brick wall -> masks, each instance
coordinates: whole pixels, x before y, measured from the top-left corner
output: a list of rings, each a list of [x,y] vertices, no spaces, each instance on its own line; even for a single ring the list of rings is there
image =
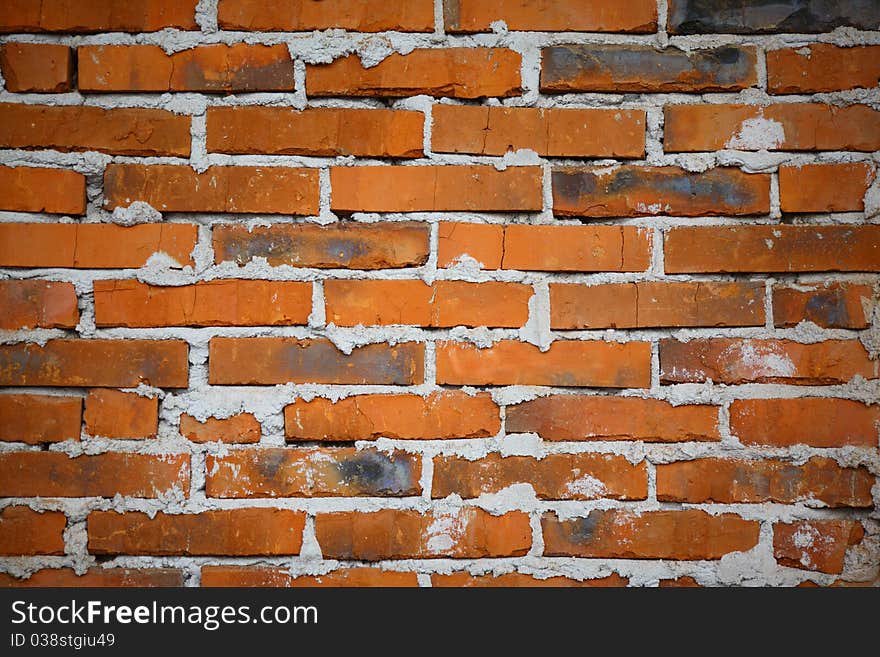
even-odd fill
[[[422,585],[860,585],[876,583],[880,566],[879,406],[880,138],[880,4],[855,0],[830,3],[770,0],[445,0],[0,0],[0,330],[0,582],[4,585]]]

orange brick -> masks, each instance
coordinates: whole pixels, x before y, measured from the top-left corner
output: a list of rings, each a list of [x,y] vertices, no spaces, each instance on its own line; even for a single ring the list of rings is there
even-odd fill
[[[292,576],[288,569],[280,567],[213,566],[207,565],[201,568],[201,587],[253,587],[276,588],[357,587],[415,587],[419,586],[417,573],[381,570],[377,568],[357,567],[335,570],[324,575],[310,576]]]
[[[521,91],[521,56],[512,50],[501,48],[465,48],[417,49],[405,55],[393,52],[376,66],[365,68],[356,54],[342,57],[329,64],[306,65],[306,92],[309,97],[334,96],[376,96],[399,97],[424,94],[434,96],[472,99],[491,96],[502,97],[519,95]]]
[[[840,47],[823,43],[815,43],[803,47],[771,50],[766,53],[767,83],[769,94],[791,94],[829,92],[857,88],[875,88],[880,78],[880,46],[866,46]]]
[[[499,269],[501,265],[505,227],[497,224],[481,224],[446,222],[440,222],[438,232],[438,267],[450,267],[466,255],[474,259],[485,269]]]
[[[81,33],[104,32],[153,32],[168,28],[176,28],[184,30],[199,30],[195,20],[195,9],[198,0],[140,0],[134,3],[129,0],[43,0],[36,2],[29,0],[5,0],[4,11],[0,13],[0,32],[68,32]]]
[[[870,326],[870,318],[874,305],[874,294],[872,286],[866,285],[839,283],[826,283],[810,287],[799,284],[795,286],[775,285],[773,289],[773,306],[774,324],[778,327],[792,327],[803,321],[809,321],[826,328],[842,328],[863,329]]]
[[[544,440],[553,441],[615,440],[639,440],[649,442],[719,441],[718,418],[718,407],[703,405],[689,405],[673,406],[666,401],[629,397],[556,395],[540,398],[508,407],[506,424],[507,432],[535,432]]]
[[[466,211],[538,211],[543,207],[542,188],[542,170],[538,167],[511,167],[502,172],[488,166],[359,166],[355,167],[333,167],[330,171],[332,192],[331,209],[346,214],[361,212]]]
[[[0,280],[0,305],[5,313],[0,319],[0,329],[11,330],[33,328],[75,328],[79,321],[79,314],[77,306],[77,298],[74,286],[70,283],[39,280]]]
[[[692,588],[701,587],[697,580],[690,576],[683,576],[673,579],[660,579],[658,586],[661,588]]]
[[[457,572],[449,574],[431,574],[432,587],[527,587],[624,587],[628,585],[629,580],[620,576],[615,573],[606,577],[587,580],[579,580],[560,576],[541,579],[537,577],[516,572],[499,575],[487,575],[475,576],[465,572]]]
[[[796,166],[779,166],[779,179],[780,204],[782,212],[843,212],[864,210],[864,197],[875,176],[874,167],[867,163],[827,164],[819,164]]]
[[[228,418],[209,418],[202,423],[192,416],[187,414],[182,414],[180,418],[180,433],[190,441],[198,443],[216,442],[231,443],[258,443],[261,435],[261,426],[258,420],[250,413],[242,413]]]
[[[42,443],[60,442],[66,440],[79,440],[80,434],[82,407],[82,399],[78,397],[65,397],[38,395],[4,394],[0,396],[0,441],[13,442],[22,442],[35,445]]]
[[[434,24],[433,0],[409,0],[404,3],[389,3],[382,0],[324,0],[317,2],[310,0],[221,0],[218,9],[218,19],[221,29],[268,31],[308,31],[338,28],[356,32],[380,32],[390,30],[404,32],[432,32]]]
[[[182,587],[184,584],[183,571],[167,568],[110,568],[94,567],[88,569],[85,574],[79,575],[72,569],[67,568],[38,570],[25,579],[19,579],[9,574],[0,574],[0,587],[78,587]]]
[[[0,70],[5,81],[5,89],[10,92],[29,93],[63,93],[71,90],[74,68],[72,49],[66,46],[53,44],[23,43],[5,43],[0,46]]]
[[[450,385],[537,385],[583,387],[646,388],[650,386],[650,344],[646,342],[612,343],[597,341],[555,341],[547,352],[541,352],[534,345],[510,340],[495,342],[492,347],[481,349],[472,344],[446,341],[438,342],[436,350],[438,383]]]
[[[315,532],[325,558],[334,559],[373,561],[398,558],[470,558],[524,556],[531,546],[531,531],[527,514],[515,511],[499,516],[493,516],[480,509],[469,507],[450,514],[421,514],[417,511],[388,509],[375,512],[343,512],[316,515]]]
[[[475,326],[504,327],[522,327],[528,319],[528,303],[534,292],[532,287],[524,284],[497,282],[470,283],[461,281],[437,281],[430,286],[419,280],[326,280],[324,286],[327,321],[340,326],[405,324],[432,327]]]
[[[0,510],[0,555],[8,556],[25,555],[63,555],[65,549],[63,534],[67,524],[66,516],[60,512],[38,512],[24,506],[8,506]]]
[[[645,112],[640,110],[527,108],[446,105],[438,104],[432,107],[432,148],[433,152],[502,155],[509,151],[520,149],[530,149],[541,155],[555,157],[606,157],[639,158],[645,154]]]
[[[636,226],[547,226],[509,225],[505,228],[502,269],[511,269],[551,271],[644,271],[650,264],[652,244],[651,231]]]
[[[158,430],[158,398],[142,397],[134,393],[128,393],[110,389],[90,390],[85,401],[85,410],[84,417],[86,432],[93,436],[124,439],[155,438]]]
[[[317,215],[319,200],[319,175],[317,169],[273,167],[229,166],[210,167],[203,173],[196,173],[190,166],[177,165],[109,164],[104,173],[104,208],[128,207],[133,201],[143,201],[164,212],[207,212],[288,214]]]
[[[357,395],[334,402],[319,397],[311,401],[297,400],[285,407],[285,432],[288,440],[348,441],[373,440],[383,437],[394,439],[434,439],[485,438],[495,436],[501,428],[499,410],[488,394],[468,395],[461,391],[447,390],[424,397],[416,395]]]
[[[538,2],[522,2],[518,0],[495,0],[489,3],[478,0],[443,0],[445,31],[452,33],[490,32],[494,22],[503,20],[509,30],[581,32],[616,32],[649,33],[657,30],[657,6],[650,0],[631,0],[624,4],[611,0],[592,0],[586,3],[579,0],[542,0]]]
[[[859,543],[864,536],[864,528],[860,522],[852,520],[815,520],[790,523],[774,523],[774,556],[780,564],[791,567],[840,575],[843,569],[845,555],[848,548]]]
[[[28,167],[0,167],[0,209],[19,212],[43,212],[57,214],[81,215],[85,213],[86,205],[86,182],[84,176],[76,172],[59,169]]]

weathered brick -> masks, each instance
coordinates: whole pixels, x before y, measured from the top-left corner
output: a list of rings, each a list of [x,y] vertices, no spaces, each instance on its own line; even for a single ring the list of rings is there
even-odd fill
[[[768,91],[773,94],[794,94],[828,92],[858,88],[875,88],[880,78],[880,46],[864,46],[840,47],[823,43],[816,43],[802,47],[771,50],[766,53],[767,79]]]
[[[152,518],[145,513],[135,512],[119,513],[111,511],[95,511],[89,514],[87,524],[89,553],[96,555],[209,555],[232,556],[265,555],[297,555],[301,547],[305,513],[273,508],[240,508],[224,510],[205,511],[195,514],[171,515],[159,512]]]
[[[838,164],[834,163],[779,167],[779,182],[780,204],[782,212],[802,213],[807,212],[843,212],[864,210],[864,197],[875,176],[875,168],[866,162]]]
[[[611,171],[570,167],[554,169],[552,176],[554,214],[559,216],[618,217],[661,215],[684,216],[743,215],[766,214],[770,212],[770,176],[766,174],[748,174],[732,168],[715,168],[702,173],[691,173],[677,167],[657,167],[623,166]]]
[[[433,152],[503,155],[509,151],[521,149],[530,149],[541,155],[553,157],[602,157],[639,158],[644,156],[646,115],[643,110],[532,108],[520,107],[497,107],[437,104],[432,107],[432,148]]]
[[[43,212],[55,214],[65,214],[80,215],[85,214],[86,204],[86,181],[83,175],[72,171],[57,169],[30,167],[0,167],[0,209],[19,212]]]
[[[502,457],[493,453],[475,462],[461,457],[443,456],[435,458],[432,491],[433,498],[442,498],[455,494],[465,499],[476,498],[485,493],[497,493],[506,487],[518,484],[530,484],[539,499],[556,500],[582,500],[603,499],[638,500],[647,498],[647,472],[645,462],[633,466],[624,456],[604,454],[548,454],[543,459],[521,456]]]
[[[404,32],[432,32],[434,24],[433,0],[409,0],[404,3],[389,3],[382,0],[324,0],[317,2],[310,0],[221,0],[218,7],[218,22],[222,29],[254,31],[308,31],[338,28],[358,32],[380,32],[390,30]]]
[[[184,583],[183,571],[169,568],[110,568],[92,567],[80,576],[71,568],[42,569],[35,572],[25,579],[20,579],[8,574],[0,574],[0,588],[12,587],[73,587],[77,588],[86,587],[104,588],[109,587],[182,587]]]
[[[230,498],[271,497],[349,497],[356,496],[379,497],[402,497],[420,495],[421,457],[398,451],[389,454],[370,449],[343,448],[299,449],[279,448],[247,449],[237,450],[223,456],[208,455],[206,459],[207,474],[205,491],[208,497]]]
[[[240,43],[232,45],[219,44],[203,45],[169,55],[158,45],[110,45],[80,46],[77,53],[78,65],[78,87],[85,92],[152,92],[189,91],[211,93],[235,93],[265,91],[293,91],[295,87],[293,62],[286,44],[266,45]]]
[[[506,225],[504,232],[504,246],[501,268],[508,269],[554,271],[644,271],[650,264],[652,244],[651,231],[637,226],[550,226]]]
[[[542,58],[540,87],[542,92],[559,93],[600,91],[613,92],[702,92],[742,90],[757,85],[756,50],[752,47],[724,46],[711,49],[684,50],[671,46],[659,50],[651,46],[579,44],[554,46],[542,48]]]
[[[86,432],[93,436],[122,439],[155,438],[158,430],[158,398],[142,397],[135,393],[130,393],[109,389],[90,390],[85,401],[84,419]]]
[[[81,33],[104,32],[153,32],[168,28],[191,30],[200,29],[195,20],[195,9],[198,0],[141,0],[134,2],[127,0],[94,0],[86,2],[82,0],[42,0],[38,3],[31,0],[3,0],[3,9],[0,13],[0,32],[68,32]]]
[[[501,267],[504,244],[505,226],[496,224],[480,224],[449,222],[440,222],[438,230],[438,267],[449,267],[460,261],[465,255],[477,261],[483,269],[495,270]]]
[[[651,442],[719,441],[718,407],[705,405],[689,405],[673,406],[666,401],[628,397],[556,395],[541,398],[507,407],[506,427],[508,432],[535,432],[545,441],[632,440]]]
[[[810,272],[833,271],[880,271],[880,226],[870,225],[783,225],[753,226],[692,226],[671,228],[666,234],[664,250],[664,264],[666,273],[713,272]]]
[[[259,442],[261,434],[261,426],[258,420],[250,413],[242,413],[223,419],[211,417],[202,423],[192,416],[184,413],[180,418],[180,434],[189,440],[198,443],[216,442],[231,443],[254,443]]]
[[[656,465],[657,498],[661,501],[693,503],[755,503],[774,502],[786,504],[816,501],[831,507],[873,507],[871,490],[876,478],[865,468],[842,468],[832,459],[813,457],[802,465],[776,460],[756,461],[710,458]]]
[[[392,53],[375,66],[366,69],[357,54],[336,59],[331,64],[306,65],[306,92],[309,97],[334,96],[375,96],[398,97],[421,95],[470,99],[485,97],[502,97],[519,95],[521,91],[521,55],[512,50],[501,48],[417,49],[405,55]]]
[[[450,514],[436,513],[423,515],[416,511],[387,509],[375,512],[342,512],[316,515],[315,532],[324,558],[371,561],[399,558],[473,558],[519,556],[526,555],[531,545],[531,532],[528,514],[515,511],[496,517],[480,509],[469,507]]]
[[[0,510],[0,555],[8,556],[45,554],[46,555],[64,555],[64,540],[63,535],[67,522],[66,516],[60,512],[38,512],[24,506],[8,506]]]
[[[6,394],[0,396],[0,441],[34,444],[57,442],[68,440],[79,440],[82,410],[82,399],[78,397],[64,397],[40,395]]]
[[[825,328],[840,328],[863,329],[870,326],[870,319],[874,304],[874,292],[871,284],[825,283],[813,285],[798,284],[791,286],[778,284],[774,285],[772,298],[774,323],[778,327],[794,327],[802,321],[808,321]]]
[[[429,225],[407,222],[368,224],[340,222],[328,225],[302,224],[278,224],[266,227],[255,226],[252,230],[243,225],[220,225],[213,228],[215,262],[233,261],[240,266],[257,257],[265,258],[270,266],[287,265],[298,267],[362,269],[398,268],[423,265],[427,260],[429,253]]]
[[[447,33],[492,32],[492,23],[503,21],[509,30],[520,31],[610,32],[647,33],[657,31],[657,6],[650,0],[631,0],[624,4],[611,0],[592,0],[585,2],[578,0],[542,0],[538,2],[524,2],[517,0],[495,0],[489,3],[478,0],[443,0],[444,26]]]
[[[367,567],[359,567],[345,568],[329,572],[323,575],[311,576],[306,575],[292,576],[288,568],[279,567],[227,566],[214,566],[206,565],[201,568],[201,587],[271,587],[275,588],[362,587],[415,587],[419,586],[417,573],[393,571]]]
[[[725,338],[708,338],[682,342],[672,339],[660,340],[660,383],[704,382],[709,379],[716,383],[732,384],[751,383],[784,383],[796,385],[823,385],[844,383],[856,376],[873,379],[878,377],[878,364],[872,360],[860,340],[835,340],[806,344],[785,340],[768,340]]]
[[[128,207],[134,201],[146,202],[162,212],[210,212],[288,214],[311,215],[317,214],[319,205],[319,174],[317,169],[276,167],[228,166],[209,167],[204,173],[197,173],[188,165],[109,164],[104,175],[104,208]]]
[[[179,340],[52,339],[42,345],[31,343],[20,343],[0,346],[0,386],[30,386],[123,387],[136,387],[141,383],[157,387],[182,388],[188,386],[188,344]]]
[[[299,111],[294,108],[247,106],[243,107],[209,107],[207,113],[207,151],[236,154],[285,154],[319,156],[359,156],[405,158],[420,157],[423,153],[424,113],[413,111],[318,107]]]
[[[327,321],[339,326],[404,324],[432,327],[475,326],[504,327],[522,327],[528,319],[528,303],[534,292],[532,286],[516,283],[494,282],[471,283],[462,281],[436,281],[430,286],[419,280],[328,280],[324,282]]]
[[[318,383],[403,385],[421,383],[424,378],[424,347],[417,343],[403,343],[392,346],[385,344],[372,344],[355,348],[348,356],[327,339],[265,338],[230,338],[216,337],[211,339],[209,347],[209,383],[217,385],[271,385],[291,382],[298,383]]]
[[[141,268],[154,253],[162,252],[183,265],[193,264],[191,253],[197,242],[198,228],[192,224],[143,224],[128,227],[102,223],[74,224],[16,223],[1,223],[0,228],[0,267],[50,267],[84,269]]]
[[[0,146],[27,150],[48,149],[64,152],[97,151],[115,155],[150,156],[174,156],[189,157],[191,148],[190,117],[177,115],[165,110],[144,108],[118,108],[106,109],[90,106],[58,106],[0,103]]]
[[[132,280],[103,280],[94,282],[95,321],[97,326],[150,327],[175,326],[281,326],[307,323],[311,308],[312,285],[305,282],[246,280],[232,279],[207,281],[185,286],[162,287],[149,285]]]
[[[595,285],[569,284],[550,284],[551,329],[565,329],[671,327],[764,326],[764,284],[760,282],[708,282],[645,282]]]
[[[468,395],[462,391],[448,390],[422,397],[417,395],[357,395],[334,402],[319,397],[311,401],[297,400],[285,407],[285,433],[288,440],[348,441],[373,440],[378,438],[405,439],[434,439],[485,438],[495,436],[501,428],[499,410],[488,394]]]
[[[546,353],[531,344],[510,340],[495,342],[492,347],[481,349],[472,344],[447,341],[438,342],[436,349],[438,383],[450,385],[536,385],[581,387],[646,388],[650,386],[650,344],[646,342],[613,343],[598,341],[555,341]]]
[[[74,68],[72,49],[66,46],[54,44],[24,43],[5,43],[0,46],[0,70],[5,81],[5,89],[10,92],[29,93],[61,93],[71,91]]]
[[[658,586],[661,588],[692,588],[701,587],[697,580],[690,576],[683,576],[673,579],[660,579]]]
[[[77,298],[74,286],[70,283],[39,280],[0,280],[0,305],[4,310],[4,315],[0,317],[0,329],[12,330],[34,328],[75,328],[79,321],[79,314],[77,306]]]
[[[511,167],[502,172],[488,166],[360,166],[356,167],[334,167],[330,169],[331,189],[331,209],[346,214],[357,212],[467,211],[537,211],[543,207],[542,186],[542,169],[538,167]]]
[[[730,407],[730,421],[731,433],[739,438],[742,443],[749,445],[766,445],[784,447],[802,444],[818,447],[840,447],[849,445],[876,448],[878,444],[878,425],[880,421],[880,407],[865,405],[859,402],[845,399],[795,398],[791,399],[746,399],[733,401]]]
[[[880,149],[880,113],[865,105],[836,106],[816,103],[786,103],[766,106],[744,105],[667,105],[664,110],[664,148],[666,152],[685,152],[733,149],[749,151],[766,150],[790,150],[799,151],[832,150],[872,151]]]
[[[814,520],[789,523],[774,523],[773,527],[774,537],[773,542],[775,559],[782,565],[802,569],[834,574],[840,574],[843,569],[845,555],[848,548],[861,542],[864,535],[864,528],[860,522],[852,520]]]
[[[614,573],[606,577],[586,580],[580,580],[559,576],[541,579],[534,576],[516,572],[499,575],[485,575],[475,576],[463,571],[449,574],[439,574],[435,573],[431,575],[432,587],[452,587],[456,588],[467,587],[550,587],[554,588],[565,587],[627,587],[629,580]]]
[[[176,489],[188,497],[190,476],[190,455],[156,455],[125,453],[107,453],[71,458],[62,452],[30,451],[0,454],[0,495],[7,497],[111,497],[118,495],[146,498],[155,498]]]
[[[554,512],[543,514],[542,523],[545,546],[544,554],[548,556],[564,556],[635,559],[714,560],[732,552],[746,551],[758,544],[759,523],[731,514],[712,515],[700,510],[656,511],[643,512],[639,515],[623,510],[596,510],[590,511],[589,516],[561,521]]]

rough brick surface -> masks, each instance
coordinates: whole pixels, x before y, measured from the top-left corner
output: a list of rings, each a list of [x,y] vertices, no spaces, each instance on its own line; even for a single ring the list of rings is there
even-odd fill
[[[79,575],[72,569],[45,569],[35,572],[25,579],[19,579],[11,575],[0,574],[0,587],[89,587],[106,588],[129,587],[180,587],[184,585],[183,571],[167,568],[115,568],[94,567],[87,570],[85,574]]]
[[[354,567],[333,571],[324,575],[310,576],[292,576],[288,569],[277,567],[207,566],[203,566],[201,572],[202,587],[231,587],[302,588],[337,587],[375,587],[394,588],[418,586],[418,575],[413,572],[400,572],[367,567]]]
[[[64,553],[64,542],[63,533],[67,524],[67,517],[62,512],[37,512],[25,506],[8,506],[0,511],[0,555],[59,555]]]
[[[102,0],[98,2],[78,0],[42,0],[38,3],[27,0],[5,0],[4,11],[0,16],[0,32],[62,32],[83,33],[106,32],[151,32],[169,28],[193,30],[198,27],[195,21],[195,10],[198,0],[144,0],[134,3],[129,0]]]
[[[54,214],[83,215],[86,208],[86,181],[84,176],[75,172],[65,170],[31,167],[0,167],[0,209],[19,212],[42,212]]]
[[[156,398],[142,397],[134,393],[122,392],[110,389],[90,390],[85,401],[84,419],[86,432],[93,436],[122,439],[154,438],[158,430],[158,402]]]
[[[478,0],[443,0],[444,25],[448,32],[457,33],[491,32],[493,22],[503,21],[509,30],[548,31],[619,32],[642,33],[653,32],[657,26],[657,6],[650,0],[633,0],[624,6],[614,0],[595,0],[586,3],[576,0],[541,0],[537,2],[521,2],[517,0],[499,0],[489,3]]]
[[[218,7],[218,22],[222,29],[264,31],[306,31],[339,28],[357,32],[377,32],[389,30],[405,32],[431,32],[434,25],[434,10],[432,0],[409,0],[404,3],[388,3],[383,0],[324,0],[317,2],[310,0],[220,0]]]
[[[81,398],[77,397],[19,394],[5,394],[0,397],[0,440],[8,442],[22,442],[30,444],[48,443],[79,439],[83,404]]]
[[[871,88],[876,86],[880,77],[880,64],[878,58],[880,46],[860,46],[845,48],[827,44],[816,43],[802,48],[784,48],[767,52],[767,81],[769,93],[780,94],[793,94],[827,92],[857,88]]]
[[[259,441],[261,433],[261,426],[258,420],[250,413],[243,413],[227,418],[208,418],[204,421],[200,421],[188,414],[182,414],[180,420],[180,433],[189,440],[198,443],[216,442],[231,443],[255,443]]]
[[[864,197],[875,176],[874,167],[866,163],[854,163],[850,164],[823,164],[796,166],[781,166],[779,170],[780,204],[782,212],[802,213],[815,212],[836,212],[859,211],[864,209]]]
[[[774,523],[774,555],[777,561],[783,565],[791,567],[834,574],[841,574],[847,549],[861,541],[864,535],[864,528],[859,522],[843,520],[818,520],[790,523]]]
[[[774,286],[772,299],[774,320],[776,327],[794,327],[802,321],[808,321],[825,328],[842,328],[863,329],[869,326],[873,306],[873,290],[870,285],[838,283],[827,283],[823,285],[792,286],[778,284]]]
[[[23,93],[61,93],[70,91],[74,75],[74,61],[71,50],[68,46],[49,44],[19,43],[10,43],[0,45],[0,68],[8,91]]]
[[[0,329],[9,330],[35,328],[75,328],[79,320],[76,291],[73,285],[69,283],[46,281],[0,281],[0,304],[4,309],[4,316],[0,317]]]

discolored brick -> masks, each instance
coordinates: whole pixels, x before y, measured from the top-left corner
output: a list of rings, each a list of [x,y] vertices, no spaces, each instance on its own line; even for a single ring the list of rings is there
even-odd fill
[[[222,29],[254,31],[307,31],[339,28],[355,32],[382,32],[388,30],[404,32],[431,32],[434,25],[434,11],[433,0],[408,0],[404,3],[389,3],[382,0],[324,0],[317,2],[310,0],[220,0],[218,7],[218,22]]]
[[[82,399],[78,397],[19,394],[0,394],[0,441],[34,444],[59,442],[67,440],[79,440],[82,414]]]
[[[782,565],[790,567],[839,575],[843,569],[845,555],[848,548],[860,542],[864,536],[864,529],[861,523],[853,520],[814,520],[789,523],[773,523],[774,536],[773,543],[775,559]]]
[[[491,32],[493,23],[503,21],[508,30],[582,32],[610,32],[649,33],[657,30],[657,6],[650,0],[631,0],[625,4],[610,0],[591,0],[587,2],[576,0],[542,0],[538,2],[522,2],[518,0],[495,0],[489,3],[478,0],[443,0],[444,26],[447,33],[461,33]]]
[[[448,574],[435,573],[431,575],[432,587],[528,587],[549,587],[553,588],[566,587],[627,587],[629,580],[614,573],[606,577],[582,580],[559,576],[542,578],[515,572],[498,575],[491,574],[475,576],[465,572],[456,572]]]
[[[92,567],[79,576],[73,569],[67,568],[51,569],[47,568],[36,571],[26,578],[20,579],[8,574],[0,574],[0,588],[13,587],[32,587],[36,588],[55,587],[90,588],[126,587],[184,587],[184,576],[181,570],[169,568],[146,568]]]
[[[6,556],[29,555],[63,555],[65,551],[64,533],[67,523],[67,519],[64,513],[52,511],[38,512],[24,506],[7,506],[0,510],[0,555]]]
[[[53,214],[83,215],[86,210],[86,180],[83,175],[69,170],[30,167],[0,167],[0,210],[7,210],[17,212],[43,212]]]
[[[842,283],[825,283],[820,285],[786,285],[780,284],[774,285],[772,298],[774,321],[776,327],[794,327],[802,321],[808,321],[825,328],[840,328],[863,329],[870,325],[870,318],[875,305],[873,288],[869,285]]]
[[[0,280],[0,305],[4,310],[4,315],[0,317],[0,329],[10,330],[34,328],[75,328],[79,321],[76,291],[72,283],[38,280]]]
[[[153,32],[168,28],[176,28],[184,30],[196,30],[200,28],[195,21],[195,13],[198,0],[139,0],[135,3],[128,0],[102,0],[98,1],[68,0],[41,0],[37,3],[30,0],[5,0],[4,12],[0,12],[0,32],[64,32],[83,33],[106,32]]]
[[[63,93],[71,90],[74,70],[74,61],[71,47],[54,44],[9,42],[0,45],[0,72],[3,76],[6,90],[10,92],[27,93]]]
[[[404,572],[365,567],[357,567],[341,568],[322,575],[310,576],[306,575],[292,576],[287,568],[280,567],[230,566],[218,566],[204,565],[201,570],[201,587],[256,587],[289,588],[346,587],[381,587],[385,588],[412,587],[419,586],[417,572]]]
[[[505,229],[504,225],[490,224],[480,224],[449,222],[440,222],[438,230],[438,267],[449,267],[462,260],[465,255],[478,262],[483,269],[500,269],[504,247]]]

